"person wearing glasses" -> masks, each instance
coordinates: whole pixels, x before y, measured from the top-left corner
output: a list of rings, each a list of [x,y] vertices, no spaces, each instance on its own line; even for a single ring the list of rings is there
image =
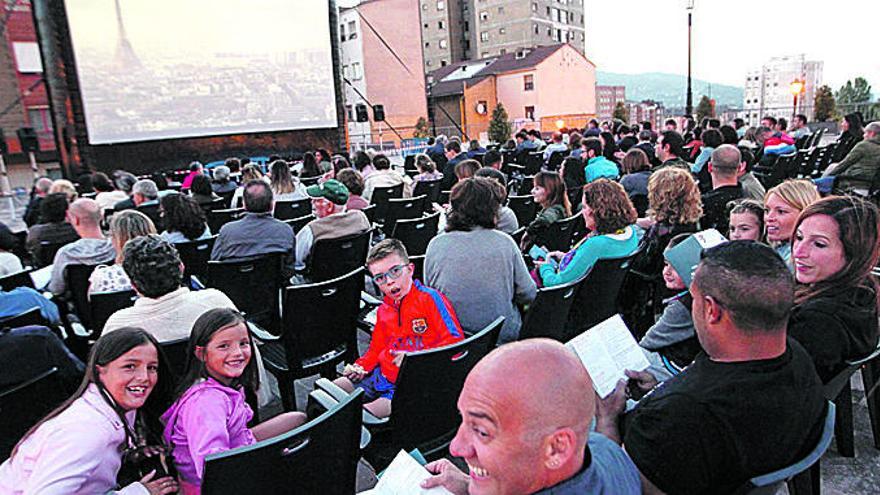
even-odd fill
[[[373,280],[385,297],[377,312],[375,325],[368,350],[353,364],[346,365],[343,376],[334,382],[349,393],[358,388],[364,390],[365,409],[377,417],[388,417],[391,413],[391,402],[400,365],[406,353],[445,346],[464,339],[464,334],[453,307],[443,294],[413,279],[413,268],[404,245],[397,239],[387,239],[372,247],[367,258],[367,267]]]

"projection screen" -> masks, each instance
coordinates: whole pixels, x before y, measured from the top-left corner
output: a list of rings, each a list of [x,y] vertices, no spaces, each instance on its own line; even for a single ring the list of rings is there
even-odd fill
[[[90,145],[244,133],[337,127],[328,0],[66,0],[65,4]]]

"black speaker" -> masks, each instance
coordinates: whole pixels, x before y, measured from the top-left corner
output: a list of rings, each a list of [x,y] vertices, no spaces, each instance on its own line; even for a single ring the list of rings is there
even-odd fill
[[[374,122],[375,121],[385,121],[384,107],[383,105],[373,105]]]
[[[22,127],[17,130],[17,135],[21,146],[22,152],[27,153],[40,151],[39,146],[39,141],[35,130],[31,127]]]
[[[368,122],[369,118],[367,109],[366,105],[362,104],[357,104],[355,108],[356,112],[356,122]]]

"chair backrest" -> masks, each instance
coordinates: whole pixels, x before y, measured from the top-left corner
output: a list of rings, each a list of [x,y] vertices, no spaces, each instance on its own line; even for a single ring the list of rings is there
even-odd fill
[[[6,291],[10,291],[18,287],[25,287],[34,288],[34,284],[30,274],[33,270],[29,268],[0,277],[0,290]]]
[[[364,282],[364,268],[361,266],[347,274],[334,279],[316,283],[295,285],[286,287],[283,294],[282,319],[283,325],[282,338],[289,367],[295,375],[304,368],[303,360],[333,354],[338,360],[347,359],[351,363],[357,356],[357,318],[360,308],[360,295]],[[333,352],[344,348],[344,353]]]
[[[410,263],[414,264],[413,274],[413,278],[422,281],[424,280],[424,264],[426,256],[424,254],[420,255],[409,256]]]
[[[583,280],[576,292],[575,298],[569,312],[566,324],[566,341],[612,316],[618,313],[618,295],[634,255],[626,257],[598,260]]]
[[[38,250],[35,257],[36,257],[35,261],[40,267],[44,267],[53,264],[56,253],[64,246],[70,242],[61,242],[61,243],[46,241],[40,241]]]
[[[305,177],[300,177],[299,180],[301,182],[303,186],[307,187],[318,184],[318,183],[322,177],[321,175],[317,175],[319,176]]]
[[[570,150],[564,151],[556,151],[552,152],[547,163],[547,168],[552,171],[558,170],[566,157],[570,154]]]
[[[504,319],[500,317],[475,334],[452,345],[407,354],[402,361],[392,402],[392,414],[389,422],[392,432],[392,443],[395,450],[402,448],[408,450],[418,447],[426,454],[437,440],[444,439],[448,442],[459,425],[460,419],[456,405],[466,377],[476,363],[495,347]]]
[[[536,217],[538,210],[538,204],[534,202],[534,197],[529,194],[527,195],[513,196],[509,196],[507,206],[513,211],[517,218],[519,225],[526,226],[530,224]]]
[[[216,210],[228,208],[227,207],[228,202],[221,196],[214,199],[207,203],[200,204],[200,206],[206,214],[211,211]],[[231,195],[230,198],[231,201]]]
[[[544,164],[543,156],[543,152],[539,151],[533,151],[528,153],[525,163],[524,162],[525,169],[524,171],[526,175],[534,175],[538,173],[541,169]]]
[[[48,326],[48,322],[43,318],[39,306],[34,306],[18,314],[10,316],[0,319],[0,329],[10,328],[10,329],[33,325]]]
[[[366,207],[362,208],[361,210],[367,217],[371,224],[375,223],[376,219],[375,217],[376,211],[376,204],[371,204]]]
[[[631,202],[637,211],[638,217],[645,217],[649,204],[648,198],[646,194],[634,194],[630,196]]]
[[[207,285],[221,291],[232,300],[238,309],[247,315],[248,319],[266,328],[272,329],[277,328],[278,316],[278,294],[283,282],[280,253],[273,253],[249,259],[238,261],[208,261]]]
[[[306,424],[287,433],[247,446],[207,456],[201,491],[203,495],[238,493],[257,493],[265,495],[298,494],[316,494],[340,495],[355,493],[358,460],[360,456],[361,414],[362,390],[356,390],[331,409]]]
[[[391,236],[401,241],[406,248],[408,254],[413,255],[421,255],[425,254],[429,242],[438,233],[438,228],[440,212],[436,212],[426,217],[402,220],[397,221]]]
[[[137,206],[137,210],[144,214],[151,219],[154,224],[158,233],[165,229],[164,228],[164,220],[160,212],[160,206],[157,202],[153,204]]]
[[[0,423],[0,458],[7,459],[13,447],[26,432],[30,428],[53,409],[62,403],[69,395],[59,378],[57,367],[53,367],[40,373],[21,383],[0,392],[0,415],[3,419]]]
[[[232,190],[218,193],[217,193],[222,200],[221,206],[217,208],[213,208],[210,210],[219,209],[227,209],[231,207],[232,199],[235,193],[235,189]]]
[[[244,212],[244,208],[230,208],[232,209],[216,210],[210,211],[207,216],[208,225],[212,233],[219,234],[221,228],[224,225],[239,218]]]
[[[214,244],[219,235],[215,235],[210,238],[188,242],[178,243],[174,245],[178,251],[181,261],[184,265],[184,281],[188,282],[191,276],[195,275],[202,279],[207,277],[207,266],[210,259]]]
[[[94,340],[99,338],[106,322],[112,314],[121,309],[133,306],[137,294],[132,290],[96,293],[91,294],[89,303],[91,312],[90,318],[93,326],[93,332],[90,338]]]
[[[550,225],[542,232],[541,237],[544,242],[548,251],[558,251],[567,252],[572,244],[572,234],[578,219],[583,219],[579,213],[572,216],[559,220]]]
[[[89,299],[88,298],[89,278],[97,265],[72,264],[66,266],[64,275],[68,291],[70,292],[75,311],[84,327],[88,329],[95,329],[92,323],[91,318],[92,313]]]
[[[312,213],[311,198],[305,198],[303,199],[288,201],[276,201],[275,204],[273,215],[276,219],[283,220],[288,220],[302,217]]]
[[[314,214],[309,214],[302,217],[292,219],[288,220],[283,220],[283,222],[290,226],[293,231],[294,235],[295,235],[307,224],[316,218]]]
[[[371,203],[376,205],[376,211],[374,215],[376,222],[383,223],[388,210],[388,200],[394,198],[402,198],[404,185],[403,183],[394,186],[384,187],[378,187],[373,190],[371,198]]]
[[[424,213],[426,196],[422,195],[409,198],[394,198],[388,200],[386,214],[384,220],[383,230],[387,235],[391,235],[398,220],[402,220],[420,218]]]
[[[185,372],[188,359],[187,350],[189,343],[189,338],[184,338],[170,341],[161,342],[160,345],[164,358],[168,361],[169,367],[176,377],[182,377]]]
[[[519,336],[520,340],[531,338],[550,338],[563,343],[567,341],[566,323],[572,305],[583,278],[582,278],[563,285],[539,289],[536,298],[528,307]]]
[[[364,265],[369,248],[372,231],[367,231],[362,233],[331,239],[321,239],[314,243],[308,264],[310,278],[314,281],[321,281],[333,279]]]
[[[441,179],[436,180],[420,181],[415,183],[413,192],[413,196],[426,196],[425,203],[425,211],[429,211],[433,203],[439,202],[441,187]]]

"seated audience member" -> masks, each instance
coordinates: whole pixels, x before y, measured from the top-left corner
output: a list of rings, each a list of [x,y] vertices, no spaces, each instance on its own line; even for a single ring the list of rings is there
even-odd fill
[[[331,162],[332,156],[328,150],[319,148],[314,151],[315,157],[318,167],[322,174],[327,172],[331,170],[333,166]]]
[[[473,139],[469,141],[467,154],[468,158],[473,159],[480,155],[484,155],[487,151],[485,147],[481,146],[479,140]]]
[[[304,423],[308,418],[301,412],[285,412],[252,427],[247,427],[255,414],[245,399],[245,392],[255,393],[259,386],[257,358],[253,352],[255,346],[244,316],[231,308],[217,308],[205,312],[194,322],[187,349],[188,360],[186,370],[174,395],[174,402],[161,418],[164,428],[163,438],[172,449],[174,463],[177,468],[183,493],[198,493],[204,473],[205,456],[248,445],[283,434]]]
[[[503,156],[499,151],[495,150],[489,150],[483,157],[483,166],[486,167],[493,168],[500,171],[502,167],[503,163]],[[505,181],[506,183],[506,176]]]
[[[659,167],[677,167],[690,170],[690,165],[682,157],[684,153],[684,146],[685,142],[680,133],[673,131],[665,131],[659,134],[655,147],[655,151],[657,159],[660,163]]]
[[[570,150],[569,156],[579,159],[582,151],[581,144],[583,136],[580,132],[574,131],[569,135],[568,149]]]
[[[461,150],[461,144],[457,141],[451,141],[446,145],[445,152],[446,163],[444,166],[442,172],[443,176],[441,184],[441,189],[445,191],[451,190],[452,186],[456,183],[457,178],[455,174],[455,169],[458,164],[464,160],[468,159],[467,154]]]
[[[690,289],[693,300],[692,314],[697,335],[704,350],[689,367],[643,398],[626,416],[625,437],[618,433],[617,418],[625,403],[624,381],[599,406],[596,430],[623,444],[642,476],[644,493],[732,493],[752,477],[772,472],[801,459],[816,446],[824,425],[826,406],[820,381],[806,352],[800,345],[786,337],[786,327],[793,302],[794,283],[786,266],[769,247],[752,241],[733,241],[705,250]],[[649,373],[626,371],[644,392],[655,384]]]
[[[100,209],[95,201],[91,199],[85,198],[74,202],[67,211],[67,218],[81,239],[64,246],[56,253],[53,263],[51,279],[47,289],[56,295],[63,295],[66,290],[65,274],[67,266],[72,264],[95,265],[112,261],[117,256],[114,247],[110,241],[105,238],[100,228],[101,216]]]
[[[795,305],[788,328],[791,336],[803,345],[812,358],[822,382],[827,382],[846,367],[846,361],[865,357],[876,349],[878,341],[878,286],[871,274],[880,256],[878,213],[874,205],[860,198],[831,196],[813,203],[802,211],[795,225],[795,234],[792,240],[792,257],[796,278]]]
[[[535,202],[542,207],[536,218],[529,224],[520,244],[525,253],[532,245],[544,246],[546,242],[545,235],[548,228],[556,222],[571,217],[571,207],[565,189],[565,185],[561,176],[555,172],[542,171],[535,175],[531,194]]]
[[[602,144],[600,140],[596,138],[587,138],[582,141],[582,145],[585,149],[585,153],[582,155],[586,160],[586,165],[584,168],[585,182],[590,183],[600,178],[606,178],[612,180],[616,180],[619,176],[619,170],[616,164],[603,156]]]
[[[739,137],[736,130],[730,125],[722,125],[718,130],[722,137],[722,143],[737,146],[740,138]]]
[[[729,204],[730,212],[727,237],[731,240],[752,240],[760,242],[764,242],[764,233],[765,229],[764,220],[764,208],[762,203],[751,199],[742,199]]]
[[[357,151],[355,154],[352,164],[354,169],[361,173],[365,180],[371,174],[375,171],[372,162],[371,156],[364,151]],[[432,160],[437,161],[432,157]],[[440,155],[442,157],[442,151]],[[427,153],[431,156],[433,156],[429,153]]]
[[[126,210],[113,216],[110,223],[110,235],[112,244],[116,252],[115,264],[109,265],[98,265],[92,273],[89,279],[90,284],[88,290],[89,295],[96,293],[125,291],[131,289],[131,283],[123,267],[124,255],[124,246],[131,239],[151,234],[156,234],[156,230],[152,221],[145,214],[132,210]]]
[[[81,238],[72,224],[66,221],[68,206],[67,196],[62,193],[54,193],[46,196],[40,202],[40,215],[41,222],[29,228],[26,240],[26,247],[32,258],[38,263],[42,261],[41,248],[41,243],[45,242],[53,244],[68,244]]]
[[[848,155],[855,145],[864,139],[864,124],[861,112],[853,112],[845,115],[838,125],[841,132],[837,140],[835,141],[836,145],[831,160],[832,163],[839,163]]]
[[[748,148],[738,147],[741,153],[742,167],[740,168],[738,180],[743,187],[743,197],[762,202],[766,192],[764,185],[757,179],[752,171],[755,161],[755,157]]]
[[[524,131],[519,131],[515,136],[516,143],[515,151],[518,153],[529,151],[536,151],[538,147],[537,143],[531,139],[528,133]]]
[[[638,133],[638,143],[632,147],[639,149],[645,153],[652,167],[658,167],[661,163],[656,155],[653,134],[651,131],[645,130]]]
[[[288,163],[283,160],[277,160],[272,163],[270,170],[271,176],[271,188],[275,201],[293,201],[307,198],[305,191],[305,186],[296,178],[292,176]]]
[[[119,485],[118,476],[125,451],[133,446],[146,444],[146,427],[157,425],[158,413],[167,404],[170,373],[166,362],[161,361],[156,340],[139,328],[126,328],[102,337],[93,345],[82,383],[73,395],[29,430],[17,444],[10,457],[0,467],[0,493],[90,494],[119,493],[162,495],[177,492],[177,482],[171,477],[151,473],[125,486],[118,492],[113,492]]]
[[[220,198],[213,191],[211,180],[205,175],[198,175],[193,180],[190,189],[190,197],[196,201],[200,206],[204,207],[210,205],[215,200]]]
[[[162,197],[160,202],[165,231],[161,232],[161,237],[168,242],[174,244],[195,241],[210,238],[212,234],[206,222],[206,216],[204,211],[193,198],[185,195],[172,193]]]
[[[23,270],[21,260],[12,252],[17,247],[18,243],[17,239],[6,225],[0,222],[0,277]]]
[[[132,187],[132,194],[131,198],[135,207],[158,205],[158,188],[155,182],[150,179],[143,179],[137,181]],[[119,211],[120,209],[117,204],[116,210]]]
[[[59,193],[64,193],[70,203],[74,202],[79,196],[75,186],[71,181],[64,179],[58,179],[53,181],[48,194]]]
[[[214,193],[219,195],[226,194],[233,192],[237,189],[238,185],[235,181],[230,178],[231,171],[228,165],[231,160],[239,161],[235,158],[231,158],[226,160],[227,165],[216,166],[213,171],[213,180],[211,185]]]
[[[356,388],[364,390],[365,408],[377,417],[386,417],[391,415],[391,403],[401,362],[407,353],[445,346],[464,339],[464,335],[453,307],[443,294],[413,279],[413,267],[403,244],[395,239],[386,239],[370,249],[366,264],[372,278],[383,294],[383,301],[378,310],[369,348],[355,363],[346,366],[342,377],[334,382],[350,393]]]
[[[472,177],[482,167],[478,161],[471,159],[467,159],[460,162],[455,166],[454,172],[457,181]]]
[[[579,158],[567,157],[563,162],[559,172],[565,184],[566,194],[569,200],[570,205],[574,208],[579,207],[583,186],[586,184],[583,161]]]
[[[450,195],[451,208],[447,218],[446,231],[431,240],[427,249],[424,270],[427,285],[435,288],[449,298],[465,330],[479,331],[499,316],[504,316],[505,320],[499,341],[508,342],[517,339],[522,320],[515,304],[528,304],[536,296],[536,286],[529,273],[518,247],[510,236],[496,230],[498,214],[504,192],[495,180],[475,176],[456,184]]]
[[[363,177],[361,173],[353,168],[340,170],[336,175],[336,179],[344,185],[349,192],[349,198],[345,206],[347,210],[363,210],[370,205],[362,196],[365,186]]]
[[[332,156],[331,162],[331,168],[326,172],[325,172],[320,181],[321,182],[331,179],[337,178],[337,174],[344,169],[350,169],[351,167],[350,163],[345,157],[340,155]]]
[[[782,155],[792,153],[796,151],[793,139],[785,134],[766,127],[760,127],[757,132],[763,139],[763,156],[766,157],[774,155]]]
[[[204,168],[202,164],[197,161],[193,161],[189,166],[189,173],[184,179],[181,185],[181,191],[188,191],[191,187],[193,179],[197,176],[203,174]]]
[[[19,385],[52,368],[57,368],[56,377],[65,393],[72,394],[83,379],[84,367],[82,361],[71,352],[54,332],[45,326],[32,325],[10,329],[0,332],[0,389],[6,390]],[[6,445],[10,442],[20,440],[17,438],[3,438]],[[0,290],[0,301],[4,293]],[[42,295],[35,293],[38,298]],[[6,308],[0,304],[0,308]]]
[[[246,164],[242,170],[241,183],[233,195],[231,203],[231,208],[238,208],[242,207],[242,198],[245,184],[253,180],[261,180],[270,185],[270,181],[268,177],[264,176],[258,165],[252,164]]]
[[[659,319],[645,334],[639,342],[651,364],[647,371],[660,383],[678,374],[692,362],[701,349],[700,345],[695,333],[691,311],[693,300],[679,273],[665,260],[662,275],[666,289],[678,293],[666,301],[666,305]],[[667,249],[673,248],[692,234],[683,233],[677,235],[670,240]]]
[[[442,486],[455,495],[464,495],[476,493],[558,495],[641,494],[641,485],[638,470],[623,450],[600,432],[590,431],[596,400],[591,378],[578,358],[561,344],[547,339],[532,339],[506,345],[492,351],[475,366],[468,375],[457,403],[463,421],[450,445],[450,453],[467,463],[470,473],[463,473],[448,458],[433,462],[425,467],[436,475],[422,482],[422,488]]]
[[[114,211],[120,211],[126,209],[131,209],[135,207],[135,204],[132,197],[132,190],[134,185],[139,180],[132,174],[122,170],[117,170],[112,173],[112,177],[117,189],[123,192],[127,195],[127,199],[124,199],[113,206]]]
[[[803,137],[811,134],[811,130],[807,125],[808,119],[805,114],[797,114],[794,119],[789,134],[793,139],[797,140]]]
[[[118,203],[128,198],[128,196],[124,191],[118,190],[108,176],[101,172],[97,172],[92,177],[92,183],[97,193],[94,199],[102,210],[109,208],[113,208]]]
[[[442,134],[437,136],[432,146],[430,137],[428,143],[430,147],[426,150],[426,154],[436,163],[438,159],[436,157],[445,155],[445,147],[448,142],[448,137]]]
[[[426,154],[418,154],[415,158],[415,164],[419,173],[413,177],[414,182],[441,180],[444,174],[436,170],[436,164]]]
[[[4,319],[22,314],[35,307],[39,307],[42,318],[53,325],[57,325],[61,323],[58,308],[54,303],[32,288],[26,287],[18,287],[8,291],[4,291],[0,287],[0,319]]]
[[[531,129],[527,131],[529,138],[536,146],[536,151],[542,151],[546,147],[546,143],[543,138],[541,132],[536,129]]]
[[[310,178],[319,176],[323,173],[314,153],[310,152],[304,153],[302,162],[300,166],[300,176],[306,178]]]
[[[618,129],[618,140],[616,144],[621,153],[625,153],[638,143],[638,140],[634,133],[633,129],[627,125],[621,125]]]
[[[791,265],[791,240],[794,235],[795,224],[801,211],[814,202],[821,198],[814,184],[808,180],[787,180],[782,183],[768,190],[764,200],[765,216],[766,240],[777,252],[787,264]]]
[[[700,221],[701,229],[714,228],[726,236],[728,221],[727,206],[729,202],[742,198],[744,193],[742,185],[738,182],[737,177],[742,165],[740,151],[732,145],[722,145],[714,149],[707,167],[711,177],[712,189],[702,196],[703,208],[703,216]]]
[[[622,161],[622,166],[623,176],[619,182],[624,188],[630,198],[636,195],[648,196],[648,183],[651,173],[651,165],[647,156],[644,151],[638,148],[632,148],[627,152]]]
[[[870,190],[875,177],[880,169],[880,121],[876,121],[867,125],[864,129],[864,139],[856,144],[841,162],[831,166],[823,173],[823,177],[834,177],[834,189],[841,191],[856,189]]]
[[[390,160],[384,154],[377,154],[373,159],[373,166],[376,170],[365,178],[365,184],[363,198],[368,201],[372,201],[372,194],[375,188],[385,188],[404,184],[403,197],[411,197],[411,180],[392,169]]]
[[[300,229],[296,236],[296,270],[302,270],[306,269],[314,247],[318,241],[333,239],[359,234],[369,231],[372,227],[370,222],[361,210],[346,210],[346,205],[349,198],[349,193],[346,187],[340,182],[333,178],[323,183],[310,186],[306,190],[308,195],[312,200],[312,209],[316,218]]]
[[[691,171],[698,177],[700,177],[702,169],[709,161],[715,149],[723,144],[723,138],[719,130],[713,129],[708,129],[702,135],[702,146],[698,155],[694,163],[691,167]],[[706,188],[708,188],[708,184],[705,184]]]
[[[639,247],[639,235],[635,227],[637,216],[635,209],[620,184],[604,179],[598,179],[584,186],[581,214],[589,233],[567,253],[556,251],[548,255],[558,261],[557,266],[544,260],[535,260],[541,281],[545,287],[561,285],[577,280],[587,274],[598,260],[625,257],[634,253]]]
[[[551,143],[544,149],[543,153],[543,157],[545,162],[549,161],[551,155],[555,152],[563,152],[568,151],[568,146],[563,141],[563,136],[561,132],[556,131],[552,135],[551,139]]]
[[[499,209],[496,229],[507,234],[511,234],[520,228],[515,212],[506,205],[507,199],[507,192],[504,181],[505,178],[503,173],[493,168],[486,167],[482,167],[473,175],[476,177],[486,177],[494,180],[500,185],[502,194],[501,205]]]
[[[41,222],[40,215],[40,205],[44,197],[49,194],[49,190],[52,184],[51,180],[45,177],[42,177],[36,180],[32,189],[30,201],[27,204],[23,218],[28,228]]]
[[[263,180],[253,180],[245,184],[243,197],[245,212],[241,219],[223,225],[213,248],[211,260],[232,261],[245,259],[272,253],[283,253],[283,261],[286,276],[292,275],[295,261],[295,240],[291,227],[271,216],[274,205],[272,189]]]

